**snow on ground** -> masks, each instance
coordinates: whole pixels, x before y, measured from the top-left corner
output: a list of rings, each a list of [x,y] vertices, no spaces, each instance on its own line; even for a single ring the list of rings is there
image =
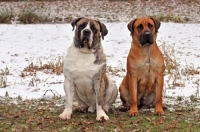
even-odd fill
[[[9,71],[10,75],[1,75],[0,80],[6,80],[7,84],[7,88],[0,88],[0,96],[5,96],[7,92],[10,97],[16,97],[20,96],[24,99],[41,98],[44,96],[53,96],[54,94],[57,96],[64,96],[63,81],[64,79],[63,74],[59,75],[53,74],[47,74],[43,72],[37,72],[33,75],[22,77],[20,76],[23,70],[32,62],[35,64],[54,62],[60,57],[65,55],[68,47],[72,44],[74,33],[72,30],[71,24],[38,24],[36,25],[0,25],[0,72],[7,67]],[[193,64],[197,71],[200,66],[200,24],[186,24],[166,23],[162,23],[161,27],[158,34],[157,41],[158,45],[162,45],[164,43],[168,46],[173,46],[176,52],[177,62],[181,64],[182,67]],[[113,68],[126,68],[126,60],[130,47],[131,39],[130,34],[127,28],[127,23],[105,23],[109,32],[102,42],[107,59],[107,65]],[[199,87],[198,85],[194,84],[194,81],[200,78],[199,74],[190,77],[184,81],[186,87],[174,87],[169,89],[165,86],[166,90],[165,94],[171,96],[187,96],[194,95]],[[125,73],[124,71],[119,71],[120,77],[109,73],[112,78],[116,81],[117,86],[119,86]],[[168,78],[169,77],[165,76],[165,83]],[[34,84],[30,85],[32,81]]]

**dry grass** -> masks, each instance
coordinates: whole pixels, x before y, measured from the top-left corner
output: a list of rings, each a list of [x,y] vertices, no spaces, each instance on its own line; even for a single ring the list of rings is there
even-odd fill
[[[107,66],[107,71],[110,75],[119,77],[123,77],[125,76],[121,73],[123,73],[127,71],[122,67],[117,67]]]
[[[0,69],[0,88],[6,88],[7,86],[7,77],[5,76],[10,75],[11,75],[11,74],[5,62],[2,63],[4,63],[6,67],[4,69]]]
[[[63,72],[63,67],[64,63],[63,61],[63,57],[58,57],[57,59],[46,62],[47,63],[42,62],[42,61],[39,57],[38,61],[39,61],[38,63],[34,63],[32,62],[26,67],[25,67],[23,71],[22,71],[20,76],[23,77],[31,75],[32,76],[38,71],[42,71],[47,74],[52,74],[56,73],[54,74],[59,75]]]
[[[166,70],[165,68],[165,75],[169,75],[168,76],[167,82],[168,88],[176,87],[177,86],[182,87],[186,86],[179,80],[183,79],[181,78],[180,69],[180,64],[177,63],[177,60],[174,48],[174,46],[166,46],[166,45],[164,42],[161,46],[161,50],[162,50],[164,56],[165,66]],[[169,83],[172,82],[172,84]]]
[[[37,23],[42,23],[49,22],[49,21],[46,15],[42,14],[39,10],[41,8],[39,8],[33,3],[28,3],[21,6],[17,11],[14,7],[13,9],[13,6],[1,8],[0,11],[0,23],[9,23],[7,24],[14,23],[26,24]]]
[[[175,49],[174,50],[175,45],[171,46],[168,46],[164,41],[163,43],[160,47],[161,51],[163,52],[165,64],[166,69],[165,70],[165,76],[166,80],[165,84],[165,88],[169,88],[170,89],[178,87],[185,87],[186,85],[186,83],[193,84],[197,88],[195,96],[198,97],[199,97],[199,85],[200,79],[198,79],[200,73],[200,69],[199,67],[195,68],[194,64],[191,63],[190,65],[187,64],[187,60],[185,66],[181,66],[177,60],[177,57]]]
[[[42,16],[41,18],[38,14],[35,13],[37,9],[38,8],[31,7],[27,7],[29,8],[25,8],[21,9],[21,10],[17,17],[18,17],[17,21],[19,21],[21,23],[27,24],[34,23],[38,23],[42,20]]]
[[[0,10],[0,23],[11,23],[11,21],[14,16],[14,12],[12,7],[5,8],[5,7],[1,9]]]
[[[6,75],[10,75],[11,74],[7,66],[6,67],[5,69],[0,69],[0,75],[5,76]]]
[[[176,15],[173,13],[169,13],[171,14],[159,14],[151,16],[149,17],[152,17],[160,21],[169,22],[169,21],[179,23],[184,23],[190,20],[181,16]]]
[[[7,84],[7,78],[5,77],[0,76],[0,88],[6,88]]]
[[[181,0],[173,1],[172,0],[166,1],[161,1],[153,0],[150,2],[147,0],[141,0],[137,1],[133,0],[108,0],[82,1],[65,1],[43,0],[31,1],[25,0],[20,2],[0,2],[0,12],[2,9],[3,13],[0,16],[2,19],[1,23],[5,22],[8,23],[16,22],[21,23],[57,23],[70,22],[74,19],[78,17],[84,17],[82,16],[93,18],[99,20],[103,22],[128,22],[132,19],[138,17],[151,16],[156,18],[162,21],[185,22],[200,22],[200,13],[199,15],[200,9],[200,5],[198,1],[179,1]],[[12,15],[8,15],[8,11],[10,12],[10,8],[12,5]],[[7,15],[2,15],[6,13]]]

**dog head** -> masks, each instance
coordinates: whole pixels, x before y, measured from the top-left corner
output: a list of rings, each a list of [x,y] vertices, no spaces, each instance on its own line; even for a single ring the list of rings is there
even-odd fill
[[[128,28],[131,33],[132,37],[133,40],[138,42],[139,46],[151,45],[152,44],[156,41],[157,33],[160,26],[160,22],[157,20],[156,19],[147,17],[148,18],[138,18],[134,20],[131,21],[127,26]]]
[[[101,42],[101,36],[103,40],[105,35],[106,36],[108,32],[108,31],[105,25],[102,23],[98,21],[86,18],[81,17],[74,20],[73,21],[71,24],[74,30],[75,25],[76,27],[75,32],[75,36],[74,41],[75,47],[80,48],[88,48],[90,50],[94,50],[98,48],[100,46]]]

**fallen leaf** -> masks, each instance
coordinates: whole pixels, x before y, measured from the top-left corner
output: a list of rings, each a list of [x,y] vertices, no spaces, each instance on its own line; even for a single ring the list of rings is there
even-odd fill
[[[30,123],[32,121],[33,117],[31,116],[29,116],[27,121],[26,122],[26,123]]]
[[[151,119],[148,117],[145,118],[145,119],[150,122],[151,122]]]

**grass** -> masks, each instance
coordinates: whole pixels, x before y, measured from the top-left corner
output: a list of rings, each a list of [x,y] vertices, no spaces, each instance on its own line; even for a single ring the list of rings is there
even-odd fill
[[[43,17],[41,17],[37,14],[35,13],[37,9],[38,8],[34,8],[28,7],[30,8],[25,8],[21,10],[18,16],[18,21],[22,22],[20,23],[28,24],[33,23],[37,23],[41,22],[42,18]]]
[[[160,49],[162,52],[164,57],[165,65],[165,70],[164,75],[166,79],[166,83],[165,87],[170,89],[176,87],[185,87],[186,82],[195,84],[197,88],[197,95],[199,95],[199,90],[198,92],[199,84],[199,79],[194,80],[194,82],[190,82],[191,75],[193,79],[198,77],[195,77],[199,75],[199,67],[195,67],[193,63],[189,64],[188,65],[186,60],[186,66],[181,66],[178,61],[175,49],[174,50],[175,45],[167,45],[164,41],[162,45],[160,45]]]
[[[18,17],[17,21],[19,21],[19,22],[24,24],[39,23],[43,23],[51,21],[40,11],[40,7],[35,6],[33,3],[28,3],[22,8],[21,8],[17,15],[17,19]]]
[[[150,16],[155,18],[161,21],[170,21],[174,22],[179,23],[194,21],[198,22],[198,15],[199,10],[198,6],[199,2],[198,4],[197,0],[195,5],[193,2],[194,8],[195,6],[194,11],[188,12],[184,11],[193,7],[188,3],[187,8],[181,4],[177,7],[178,6],[169,6],[164,2],[159,6],[160,2],[154,1],[156,0],[151,1],[153,5],[149,10],[148,0],[138,2],[134,0],[116,0],[96,1],[96,3],[91,1],[87,1],[83,3],[68,1],[60,0],[62,1],[51,0],[3,0],[7,2],[2,2],[2,6],[5,3],[13,7],[14,10],[10,10],[10,8],[5,6],[5,8],[1,8],[0,19],[0,23],[12,23],[13,19],[19,23],[25,24],[44,23],[69,23],[74,19],[82,16],[89,17],[97,19],[101,19],[107,22],[123,22],[120,20],[128,21],[137,17]],[[16,7],[12,5],[12,1],[18,2],[19,3],[23,3],[22,6]],[[80,12],[80,9],[85,9],[82,15],[75,12]],[[55,8],[51,8],[50,4],[55,5]],[[88,6],[88,4],[93,6]],[[108,14],[105,12],[109,12]],[[159,7],[165,7],[164,8]],[[132,9],[132,11],[129,10]],[[134,10],[137,9],[139,10]]]
[[[28,100],[22,101],[18,99],[2,98],[0,100],[0,131],[12,132],[29,131],[45,131],[54,132],[77,131],[88,131],[86,132],[95,131],[114,131],[119,132],[123,131],[146,132],[152,132],[161,131],[174,132],[178,131],[185,132],[196,132],[200,131],[200,110],[194,108],[193,102],[188,103],[187,107],[182,107],[181,104],[168,106],[169,107],[174,109],[174,111],[165,110],[165,116],[155,116],[151,109],[144,110],[140,110],[140,115],[136,117],[129,117],[128,112],[121,112],[116,108],[112,108],[109,113],[110,120],[101,122],[95,121],[96,115],[95,113],[73,113],[72,120],[63,120],[59,119],[58,115],[64,110],[64,106],[60,106],[63,99],[61,98],[55,99],[57,98],[46,100],[47,99],[33,100]]]
[[[12,1],[17,2],[30,1],[31,0],[29,0],[0,0],[2,1],[9,2],[14,2]],[[45,1],[43,2],[47,1],[45,2],[54,1],[58,1],[56,0],[32,0],[31,1],[43,1],[41,2]],[[65,0],[61,0],[59,1],[63,1]]]
[[[14,23],[28,24],[37,23],[41,23],[50,22],[50,20],[45,16],[40,14],[42,13],[36,11],[39,11],[39,7],[37,7],[32,4],[27,3],[29,4],[25,5],[18,10],[20,11],[15,11],[13,8],[9,7],[10,8],[6,7],[1,9],[0,12],[0,23],[8,23],[8,24],[12,23],[16,22]]]
[[[183,23],[187,21],[189,21],[189,19],[184,18],[180,16],[173,14],[174,13],[168,14],[162,14],[161,12],[161,14],[150,16],[151,17],[152,17],[160,21],[169,22],[169,21],[177,23]]]
[[[52,74],[61,75],[61,74],[63,71],[63,67],[64,63],[63,60],[63,56],[58,56],[60,57],[54,58],[54,59],[47,62],[43,62],[45,61],[40,59],[39,57],[38,62],[37,64],[37,62],[35,63],[31,62],[27,67],[25,67],[23,71],[22,71],[20,76],[23,77],[31,75],[31,76],[35,74],[35,72],[40,71],[42,71],[47,74]]]
[[[0,11],[0,23],[10,23],[12,18],[14,17],[14,12],[12,8],[10,7],[8,8],[2,8]]]

